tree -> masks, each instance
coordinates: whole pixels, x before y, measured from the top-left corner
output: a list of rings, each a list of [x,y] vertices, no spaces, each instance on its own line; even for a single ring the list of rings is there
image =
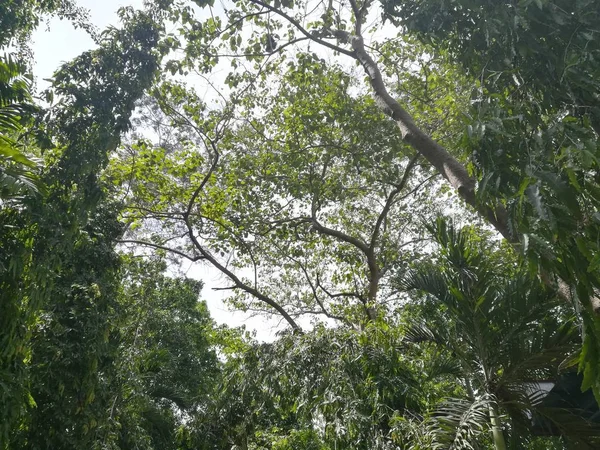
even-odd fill
[[[193,71],[209,75],[225,58],[234,66],[227,77],[231,91],[224,110],[230,118],[243,113],[242,92],[250,91],[259,83],[268,84],[287,65],[295,65],[306,71],[331,64],[319,55],[307,58],[293,56],[287,51],[311,55],[310,46],[352,59],[364,69],[377,104],[397,127],[398,136],[389,135],[392,142],[406,142],[445,179],[465,203],[490,223],[502,236],[525,253],[534,272],[579,310],[586,329],[581,369],[586,373],[584,387],[593,387],[598,397],[599,321],[595,313],[597,281],[594,255],[585,249],[595,248],[597,239],[595,165],[593,106],[582,103],[585,92],[593,96],[594,86],[581,81],[595,74],[594,46],[590,44],[594,31],[589,25],[597,11],[595,3],[523,2],[515,9],[510,3],[465,2],[446,8],[444,2],[418,2],[404,8],[404,2],[386,4],[386,17],[407,30],[416,30],[407,43],[392,39],[366,41],[366,27],[375,14],[375,2],[325,3],[314,5],[250,0],[237,2],[222,11],[213,10],[211,2],[195,2],[200,6],[212,9],[211,17],[201,22],[192,6],[176,2],[171,5],[171,19],[180,23],[181,43],[173,35],[172,42],[182,56],[166,64],[174,73]],[[407,99],[417,92],[410,89],[409,76],[399,76],[397,85],[391,77],[396,74],[390,63],[418,41],[427,46],[421,58],[442,58],[447,65],[434,65],[436,70],[453,67],[448,76],[459,73],[457,86],[471,86],[454,92],[463,101],[445,104],[452,117],[466,117],[458,126],[466,132],[445,142],[433,139],[420,115],[409,114],[415,110]],[[560,48],[569,56],[573,45],[573,61],[554,70],[565,75],[552,78],[553,91],[545,95],[546,79],[538,65],[557,58],[538,57],[530,63],[516,49],[535,41],[549,23],[560,29],[547,52]],[[247,292],[278,311],[294,326],[292,317],[272,298],[254,289]],[[486,23],[482,40],[471,25],[456,31],[455,24],[463,22]],[[500,78],[515,75],[517,83],[506,91]],[[512,175],[506,172],[499,179],[496,167],[507,167],[516,180],[504,183]],[[458,124],[441,120],[438,126],[448,132]],[[499,66],[490,73],[486,62],[491,56]],[[430,78],[421,74],[414,76],[426,85]],[[582,94],[562,96],[561,92],[581,90]],[[479,121],[494,108],[502,117],[492,115]],[[464,46],[468,50],[463,60],[457,54]],[[569,99],[575,101],[576,111],[571,115]],[[244,289],[238,276],[234,289]],[[420,28],[439,23],[438,30]],[[539,10],[544,24],[536,26]],[[435,104],[420,110],[435,111]],[[488,22],[487,14],[499,14]],[[384,26],[375,20],[375,30]],[[575,90],[568,85],[572,76]],[[580,165],[579,155],[587,155]],[[501,34],[509,29],[508,38]],[[565,39],[571,34],[575,41]]]
[[[386,2],[386,17],[409,29],[441,51],[446,52],[469,73],[480,80],[474,98],[469,138],[463,144],[473,155],[473,168],[480,182],[479,195],[484,202],[500,200],[507,207],[513,240],[518,239],[533,271],[540,273],[545,282],[556,287],[563,298],[570,298],[575,309],[580,312],[585,330],[584,357],[580,368],[585,372],[584,387],[592,387],[599,399],[598,371],[600,332],[598,314],[600,310],[597,248],[598,230],[598,154],[599,112],[596,93],[598,89],[598,43],[595,26],[600,10],[595,1],[572,2],[555,0],[530,2],[460,2],[460,8],[451,8],[441,2]]]
[[[475,441],[482,429],[490,429],[496,450],[525,447],[527,432],[532,426],[530,411],[538,410],[556,424],[563,434],[577,440],[583,448],[592,448],[599,432],[596,426],[587,422],[574,411],[566,412],[542,407],[536,382],[540,380],[558,380],[558,372],[566,366],[575,364],[579,338],[573,316],[552,291],[518,267],[510,257],[477,243],[472,229],[466,228],[459,230],[443,219],[439,219],[429,227],[441,249],[438,261],[426,263],[410,271],[400,281],[399,286],[404,289],[417,290],[425,294],[420,312],[407,314],[409,340],[417,342],[431,342],[444,349],[458,362],[465,389],[466,399],[448,400],[434,420],[434,431],[453,448],[468,448],[470,441]],[[508,430],[512,438],[508,446],[505,434]],[[501,422],[504,415],[509,423],[503,426]]]
[[[55,15],[63,19],[70,20],[76,27],[80,27],[93,34],[93,27],[89,21],[87,10],[78,6],[76,2],[69,0],[7,0],[0,5],[0,48],[4,48],[10,45],[17,47],[22,57],[29,57],[28,43],[30,35],[45,17]]]
[[[208,260],[227,274],[241,294],[234,302],[241,307],[263,311],[265,300],[293,319],[303,314],[319,315],[343,322],[370,321],[383,314],[390,296],[388,277],[421,253],[424,244],[418,217],[443,208],[442,204],[429,196],[441,189],[427,165],[421,164],[417,156],[389,145],[390,126],[369,98],[352,96],[350,79],[338,68],[327,73],[306,74],[303,68],[293,68],[284,75],[276,97],[268,97],[265,89],[244,97],[244,118],[232,124],[227,112],[213,111],[189,90],[179,84],[163,83],[147,101],[139,122],[142,127],[152,127],[160,142],[135,138],[114,160],[108,174],[129,199],[124,220],[130,225],[127,237],[121,242],[170,251],[191,261]],[[327,108],[334,110],[331,120],[322,121],[321,112]],[[253,271],[248,280],[237,275],[247,266]],[[332,119],[337,114],[346,116],[345,124]],[[252,118],[262,110],[266,112],[260,121]],[[423,203],[418,208],[412,207],[415,197]],[[364,115],[372,115],[372,122],[362,122]],[[147,226],[158,221],[162,227]]]
[[[423,418],[429,408],[433,409],[443,394],[461,388],[435,370],[435,360],[426,356],[418,360],[402,345],[398,327],[386,329],[373,325],[361,332],[343,327],[333,330],[320,327],[301,335],[295,332],[283,334],[276,342],[269,344],[252,343],[229,358],[224,369],[222,385],[214,396],[214,403],[208,414],[192,425],[192,448],[220,449],[231,448],[297,448],[294,444],[320,449],[325,448],[377,449],[402,448],[415,444],[418,436],[426,447],[426,433],[420,433]]]
[[[6,448],[11,432],[19,428],[28,408],[34,407],[35,401],[28,387],[28,364],[31,354],[30,340],[32,328],[39,318],[37,314],[43,308],[52,309],[52,301],[64,306],[72,302],[93,302],[105,272],[100,271],[98,280],[92,280],[73,266],[74,262],[88,256],[77,254],[81,247],[92,252],[104,249],[106,259],[111,260],[110,240],[115,238],[121,226],[113,221],[115,208],[105,214],[101,205],[105,195],[96,175],[106,162],[108,152],[118,144],[121,133],[126,130],[135,101],[154,77],[160,55],[156,47],[158,36],[156,16],[124,10],[122,15],[129,19],[126,28],[110,30],[103,44],[96,50],[86,53],[61,69],[56,75],[54,90],[61,98],[61,105],[54,107],[36,132],[50,137],[41,178],[49,190],[46,196],[29,195],[18,204],[2,203],[1,208],[0,251],[0,315],[2,354],[0,361],[2,428],[0,432],[0,447]],[[66,286],[61,284],[61,268],[65,268],[65,278],[80,284]],[[107,235],[94,236],[94,229],[103,229]],[[97,217],[110,223],[92,224]]]
[[[75,449],[84,446],[95,448],[109,424],[110,394],[105,385],[112,375],[111,361],[116,357],[114,321],[118,320],[117,302],[119,257],[113,250],[113,240],[122,232],[111,204],[96,209],[83,228],[77,229],[72,249],[64,245],[53,248],[54,255],[60,262],[60,277],[52,282],[45,292],[36,294],[45,297],[35,311],[27,311],[32,318],[25,322],[27,338],[23,344],[27,359],[23,361],[26,378],[15,382],[25,384],[31,404],[23,413],[19,424],[11,430],[10,448],[52,448]]]
[[[89,240],[78,243],[78,258],[70,259],[61,270],[61,279],[53,290],[48,306],[39,312],[37,322],[30,329],[28,376],[30,393],[36,404],[26,415],[17,429],[13,430],[11,445],[20,448],[124,448],[176,449],[188,422],[207,409],[208,397],[219,377],[219,366],[211,342],[212,324],[205,304],[198,301],[201,283],[183,278],[170,278],[164,275],[165,265],[159,261],[141,262],[126,258],[121,267],[122,258],[112,250],[114,235],[122,232],[113,220],[96,220],[88,225]],[[105,208],[106,213],[114,214],[115,208]],[[107,240],[99,245],[99,235]],[[98,228],[107,225],[113,230]]]
[[[111,417],[115,424],[114,432],[117,436],[118,448],[179,449],[189,428],[189,424],[207,409],[221,374],[212,340],[213,326],[205,303],[198,300],[202,283],[187,278],[171,278],[165,275],[165,264],[161,261],[144,262],[132,257],[126,260],[122,274],[122,292],[120,302],[120,314],[118,318],[119,348],[112,362],[116,372],[114,385],[109,386],[111,395],[110,404]]]

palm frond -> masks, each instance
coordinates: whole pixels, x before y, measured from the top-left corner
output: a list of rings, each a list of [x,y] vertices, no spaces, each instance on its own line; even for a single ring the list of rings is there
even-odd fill
[[[26,104],[30,103],[31,99],[31,94],[32,78],[26,74],[26,66],[20,62],[11,54],[6,54],[0,58],[0,107],[5,107],[9,105]]]
[[[545,418],[553,429],[547,429],[548,433],[559,433],[564,436],[586,438],[593,438],[600,442],[600,424],[591,421],[585,418],[583,411],[571,408],[547,407],[537,407],[535,410],[536,416]]]
[[[403,339],[405,342],[416,343],[428,342],[441,343],[439,338],[428,325],[424,323],[415,322],[408,325],[405,330]]]
[[[400,279],[396,283],[401,290],[407,291],[418,290],[430,295],[445,303],[451,301],[451,295],[449,291],[449,281],[445,275],[440,271],[433,267],[429,267],[423,266],[416,270],[412,270],[408,272]]]
[[[432,360],[430,364],[426,369],[429,379],[436,379],[443,376],[452,376],[459,378],[463,373],[463,369],[458,359],[449,355],[444,356],[440,355]]]
[[[25,75],[25,67],[13,59],[11,55],[5,55],[0,61],[0,199],[9,199],[17,197],[25,193],[39,193],[44,191],[44,187],[36,172],[37,164],[29,157],[25,153],[21,146],[15,139],[23,129],[23,117],[35,109],[31,100],[31,79]]]
[[[472,450],[477,448],[477,439],[489,426],[489,410],[493,400],[489,396],[485,395],[475,399],[472,401],[460,399],[449,399],[438,409],[434,415],[431,430],[435,437],[435,441],[443,447],[452,450]]]
[[[460,270],[471,268],[478,268],[484,260],[482,259],[480,251],[474,246],[469,233],[468,229],[457,229],[452,221],[442,216],[438,216],[433,224],[425,224],[426,229],[430,232],[435,241],[439,244],[443,255],[448,263],[452,266]]]

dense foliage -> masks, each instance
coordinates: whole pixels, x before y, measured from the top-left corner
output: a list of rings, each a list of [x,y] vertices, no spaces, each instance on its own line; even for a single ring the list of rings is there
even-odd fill
[[[8,0],[0,9],[0,110],[0,449],[484,449],[595,449],[600,445],[600,150],[598,1],[398,0],[333,2],[238,0],[216,5],[213,1],[147,0],[144,10],[120,9],[120,24],[98,35],[75,1]],[[34,100],[28,38],[40,21],[53,13],[92,33],[98,46],[57,68],[43,105]],[[258,342],[242,329],[215,326],[201,297],[203,282],[181,275],[182,262],[206,265],[222,276],[220,289],[233,309],[281,318],[284,328],[271,343]],[[208,304],[216,293],[204,291]]]

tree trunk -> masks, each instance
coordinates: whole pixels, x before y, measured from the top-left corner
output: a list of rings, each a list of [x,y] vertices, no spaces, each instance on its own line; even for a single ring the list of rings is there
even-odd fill
[[[500,421],[496,405],[490,404],[489,409],[490,421],[492,429],[492,434],[494,445],[496,450],[505,450],[507,449],[505,440]]]
[[[465,166],[454,157],[443,147],[417,126],[411,116],[388,92],[381,73],[376,63],[365,49],[362,36],[352,36],[352,46],[355,56],[361,64],[368,76],[377,102],[383,111],[395,121],[401,132],[403,140],[410,145],[430,163],[434,166],[458,193],[461,198],[480,213],[508,240],[512,242],[518,241],[516,236],[511,235],[508,225],[508,216],[504,207],[500,204],[490,207],[478,204],[475,193],[476,181],[469,175]]]

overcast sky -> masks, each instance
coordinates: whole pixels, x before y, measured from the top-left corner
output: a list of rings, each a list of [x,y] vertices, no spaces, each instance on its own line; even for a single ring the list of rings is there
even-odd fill
[[[50,78],[61,63],[69,61],[81,53],[94,47],[94,41],[82,30],[76,30],[69,22],[53,19],[41,25],[32,37],[32,47],[35,59],[33,72],[36,77],[38,91],[43,89],[49,85],[44,79]],[[221,300],[223,293],[213,291],[212,287],[227,285],[226,281],[216,270],[195,264],[187,272],[188,276],[200,279],[206,284],[202,296],[206,300],[212,316],[219,323],[225,323],[231,326],[245,324],[248,329],[256,331],[257,338],[261,340],[272,340],[275,336],[276,327],[282,323],[277,319],[250,318],[245,314],[226,310]],[[142,7],[144,0],[78,0],[79,5],[89,9],[92,22],[100,31],[110,25],[118,25],[117,11],[119,7],[126,6]]]

